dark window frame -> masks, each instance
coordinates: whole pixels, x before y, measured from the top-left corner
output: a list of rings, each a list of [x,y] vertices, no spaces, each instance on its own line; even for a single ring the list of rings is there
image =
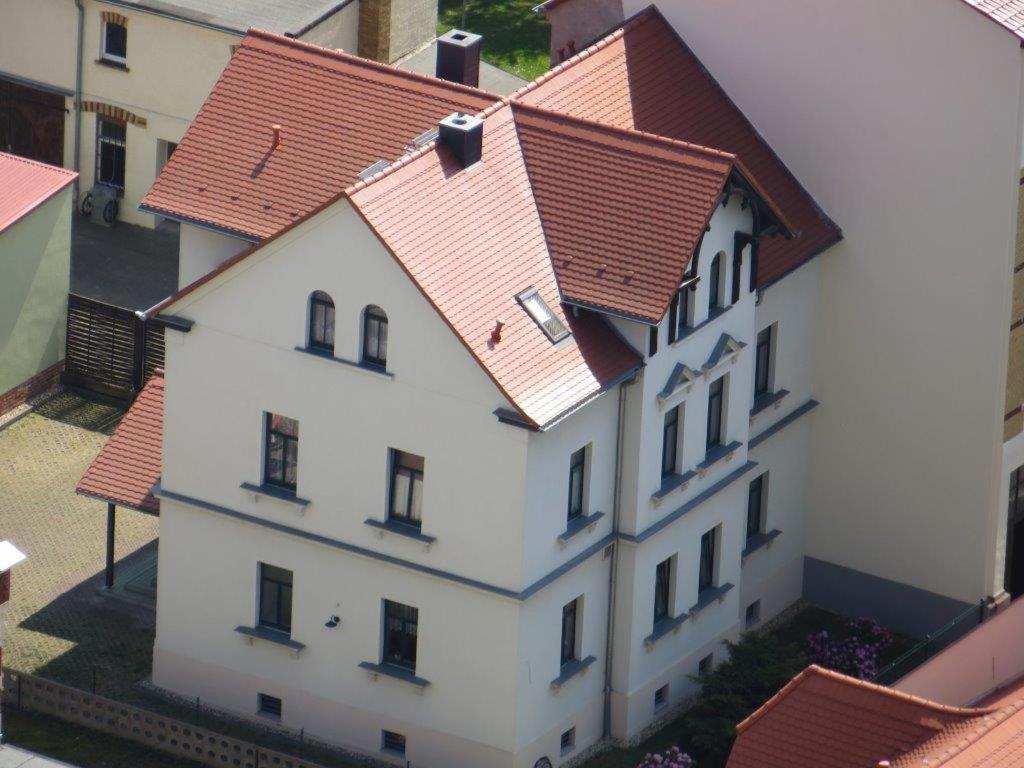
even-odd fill
[[[764,531],[767,494],[766,484],[768,473],[763,473],[751,481],[748,487],[748,496],[746,526],[746,537],[747,541]]]
[[[698,570],[698,595],[716,586],[715,570],[717,551],[718,527],[711,529],[702,535],[700,543],[700,556]]]
[[[655,580],[654,607],[654,624],[656,625],[660,622],[671,618],[671,594],[673,563],[674,558],[670,557],[656,565]]]
[[[724,252],[719,252],[712,258],[709,275],[709,285],[708,304],[709,316],[714,314],[715,310],[722,309],[724,304],[721,295],[721,283],[723,259],[722,256]]]
[[[577,598],[563,606],[562,612],[561,635],[560,662],[562,668],[578,659],[579,655],[577,648],[578,631],[578,606],[581,599]]]
[[[418,608],[385,599],[383,603],[383,629],[381,663],[387,665],[415,673],[417,656],[418,628]]]
[[[298,430],[299,422],[295,419],[266,411],[265,415],[264,442],[264,465],[263,480],[264,484],[285,489],[294,493],[297,487],[299,437]],[[281,456],[279,468],[279,472],[275,471],[273,464],[273,454],[275,450],[275,439],[281,440]],[[288,480],[289,452],[290,448],[294,450],[293,460],[294,470],[294,480]],[[292,435],[280,428],[285,419],[295,424],[295,434]],[[275,417],[279,420],[278,425],[273,424]]]
[[[384,729],[382,732],[382,750],[403,756],[406,754],[407,740],[405,735],[394,732]]]
[[[567,512],[567,523],[585,516],[586,486],[587,475],[586,470],[586,461],[587,447],[585,446],[572,453],[570,460]]]
[[[258,626],[290,635],[292,627],[292,618],[294,587],[294,574],[291,570],[259,562]],[[275,590],[272,599],[268,601],[267,588]]]
[[[696,281],[691,280],[689,268],[684,278],[684,283],[673,297],[669,312],[668,333],[668,343],[672,344],[682,337],[689,326],[690,297],[696,286]]]
[[[710,653],[698,661],[698,669],[697,676],[701,678],[708,676],[714,671],[714,654]]]
[[[103,21],[101,56],[102,60],[113,62],[122,65],[127,65],[127,48],[128,32],[126,26],[112,21]],[[117,47],[119,51],[123,45],[123,52],[110,51],[110,45],[112,41],[110,33],[112,29],[120,30],[116,34],[119,39],[115,39],[113,42],[123,44]]]
[[[679,414],[680,406],[676,406],[666,413],[663,423],[661,470],[661,478],[666,478],[676,473],[678,464]]]
[[[657,688],[654,694],[654,706],[656,710],[663,706],[668,702],[669,690],[669,684],[667,683]]]
[[[761,600],[759,599],[747,605],[745,609],[745,616],[744,620],[745,624],[745,628],[749,628],[760,622],[761,616]]]
[[[325,292],[318,290],[310,294],[309,300],[307,338],[307,347],[313,349],[333,354],[335,346],[335,328],[336,316],[335,305],[330,295]]]
[[[576,727],[572,726],[561,734],[560,739],[560,752],[563,756],[571,752],[575,749],[576,741]]]
[[[756,344],[755,365],[754,396],[756,398],[770,393],[772,354],[773,330],[774,326],[769,326],[758,333]]]
[[[97,117],[96,123],[95,168],[95,182],[118,190],[123,195],[125,189],[126,167],[127,124],[123,121],[106,117]],[[110,168],[105,170],[104,167],[107,163],[106,157],[109,157]],[[112,135],[106,128],[115,129],[116,135]]]
[[[389,323],[387,315],[382,308],[376,305],[369,305],[363,309],[361,363],[366,366],[385,370],[387,365],[387,354]]]
[[[260,714],[280,719],[283,711],[283,702],[281,698],[261,692],[258,695],[257,710]]]
[[[723,440],[723,428],[725,412],[724,398],[725,394],[725,376],[722,376],[709,385],[708,396],[706,442],[706,448],[709,449],[721,445]]]
[[[649,334],[648,357],[652,357],[656,355],[658,350],[659,332],[659,325],[652,325],[649,330]]]
[[[390,449],[390,476],[388,510],[387,510],[388,520],[410,526],[418,530],[422,528],[422,499],[425,474],[425,458],[402,450]],[[399,499],[398,482],[401,477],[407,478],[407,486],[404,500]],[[415,509],[417,492],[419,496],[419,509]]]

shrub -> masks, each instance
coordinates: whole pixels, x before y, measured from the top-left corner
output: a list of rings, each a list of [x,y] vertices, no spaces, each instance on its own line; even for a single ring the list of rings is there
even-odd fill
[[[674,746],[662,753],[648,754],[636,768],[692,768],[695,764],[692,758],[677,747]]]
[[[871,619],[861,618],[848,623],[848,637],[832,637],[826,630],[810,634],[807,638],[805,648],[807,655],[812,662],[827,668],[865,680],[873,678],[878,674],[878,660],[880,653],[892,644],[894,638],[890,632]]]

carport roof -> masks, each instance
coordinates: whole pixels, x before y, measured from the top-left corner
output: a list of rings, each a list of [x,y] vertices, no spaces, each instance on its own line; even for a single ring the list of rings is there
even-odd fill
[[[7,153],[0,153],[0,233],[30,213],[73,182],[79,176],[75,172],[41,163]]]

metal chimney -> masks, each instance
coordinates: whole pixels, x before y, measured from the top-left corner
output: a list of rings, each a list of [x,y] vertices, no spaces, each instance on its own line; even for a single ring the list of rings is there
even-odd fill
[[[454,29],[437,38],[436,67],[436,77],[476,88],[479,84],[480,55],[482,36]]]
[[[446,146],[458,159],[463,168],[470,166],[482,159],[483,120],[478,117],[461,113],[454,113],[439,122],[439,141]]]

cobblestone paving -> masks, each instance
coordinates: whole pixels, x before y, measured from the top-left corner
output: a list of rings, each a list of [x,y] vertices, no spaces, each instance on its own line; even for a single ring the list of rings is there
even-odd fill
[[[150,672],[154,617],[152,611],[101,596],[106,534],[106,504],[76,495],[74,489],[83,472],[108,439],[122,414],[117,408],[67,393],[54,397],[0,431],[0,538],[9,539],[29,556],[12,574],[12,594],[7,616],[8,638],[4,648],[4,664],[18,670],[43,675],[77,687],[92,688],[94,675],[98,693],[117,697]],[[155,547],[159,520],[133,511],[118,509],[115,554],[121,567],[144,547]]]

